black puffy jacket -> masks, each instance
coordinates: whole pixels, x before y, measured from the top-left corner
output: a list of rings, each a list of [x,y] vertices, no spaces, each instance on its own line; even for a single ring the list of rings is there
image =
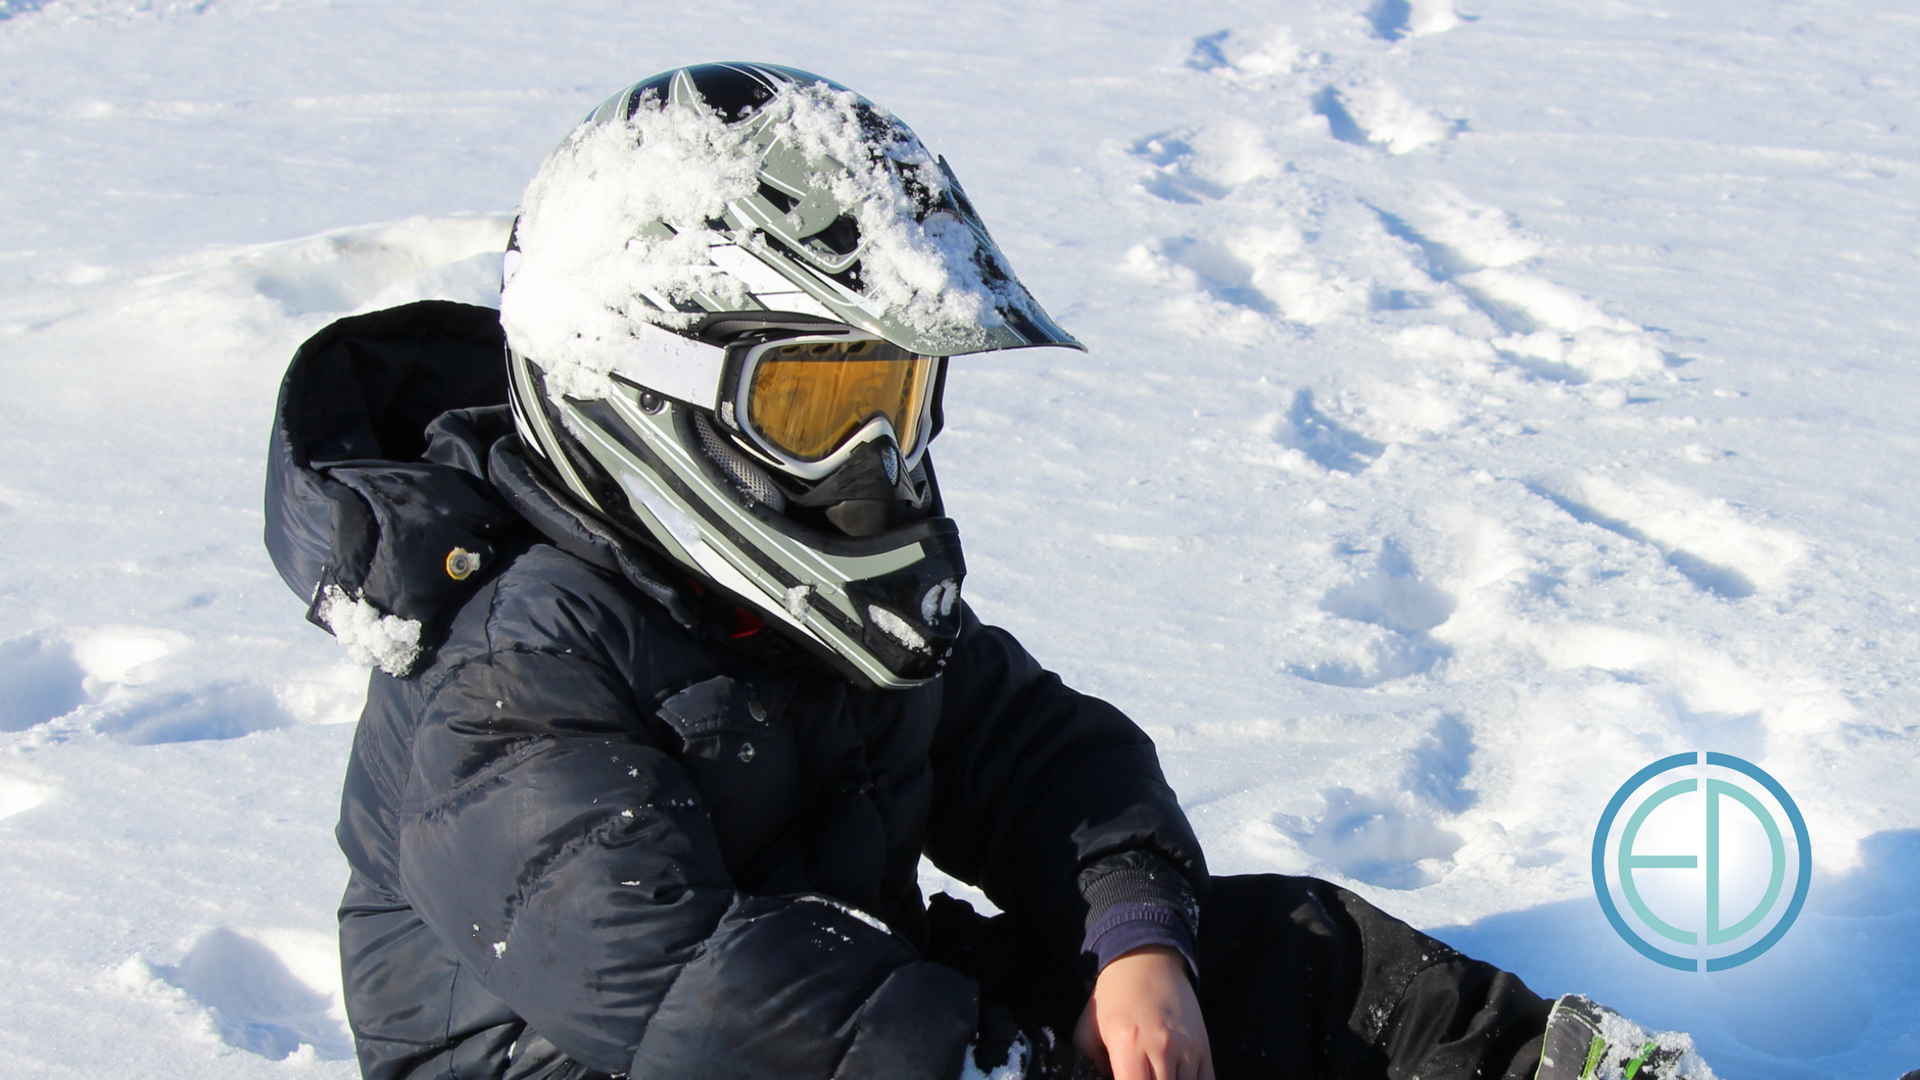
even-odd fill
[[[927,923],[915,871],[923,852],[946,873],[975,884],[1065,959],[1077,953],[1088,909],[1075,880],[1087,865],[1120,852],[1149,851],[1204,890],[1203,858],[1145,736],[1114,707],[1066,688],[1005,633],[966,616],[956,653],[941,679],[904,693],[857,689],[762,632],[750,635],[642,549],[566,506],[525,465],[506,410],[501,333],[492,310],[430,301],[337,322],[301,347],[282,387],[268,468],[267,544],[286,582],[318,611],[329,589],[420,625],[422,650],[392,673],[374,672],[345,782],[338,837],[353,871],[339,916],[347,1007],[367,1078],[616,1075],[681,1080],[722,1077],[951,1079],[978,1020],[975,984],[923,955]],[[444,567],[454,547],[480,554],[481,571],[456,581]]]

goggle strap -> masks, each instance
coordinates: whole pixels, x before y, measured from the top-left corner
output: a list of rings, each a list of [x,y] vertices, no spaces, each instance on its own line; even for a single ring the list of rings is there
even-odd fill
[[[691,339],[652,324],[636,324],[629,346],[615,353],[612,372],[652,391],[710,411],[717,407],[726,354],[724,348]]]

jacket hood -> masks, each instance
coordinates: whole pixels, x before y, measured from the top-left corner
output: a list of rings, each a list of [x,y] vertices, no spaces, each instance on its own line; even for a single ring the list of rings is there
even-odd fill
[[[538,474],[521,452],[507,401],[504,335],[495,309],[445,301],[425,301],[336,321],[297,349],[281,387],[271,436],[266,483],[265,543],[281,577],[308,605],[308,620],[334,634],[355,658],[403,678],[427,666],[461,604],[529,542],[539,538],[631,584],[688,629],[727,637],[732,624],[703,609],[646,550],[579,508]]]
[[[430,655],[439,624],[490,571],[520,520],[484,478],[490,444],[509,432],[502,334],[492,309],[441,301],[426,301],[334,322],[299,348],[281,385],[269,449],[265,510],[265,544],[284,581],[309,604],[308,619],[335,634],[356,658],[402,676],[416,672]]]

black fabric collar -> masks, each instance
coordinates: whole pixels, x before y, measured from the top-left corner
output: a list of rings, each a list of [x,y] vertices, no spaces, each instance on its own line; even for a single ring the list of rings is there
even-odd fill
[[[693,631],[702,624],[698,606],[683,590],[671,584],[672,577],[652,555],[633,542],[619,535],[610,525],[578,508],[572,498],[548,484],[528,461],[517,434],[496,440],[488,454],[487,477],[504,501],[560,549],[607,572],[619,574],[640,591],[662,605],[679,624]]]

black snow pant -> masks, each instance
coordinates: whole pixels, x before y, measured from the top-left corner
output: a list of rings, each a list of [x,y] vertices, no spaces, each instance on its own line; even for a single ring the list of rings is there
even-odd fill
[[[1218,1080],[1529,1080],[1534,1074],[1550,1003],[1532,992],[1516,976],[1464,955],[1387,915],[1356,895],[1319,879],[1270,875],[1214,877],[1211,896],[1202,909],[1197,954],[1197,993],[1207,1027]],[[1069,962],[1032,945],[1005,915],[986,919],[964,904],[938,895],[929,909],[933,942],[929,955],[980,981],[983,1000],[1000,1002],[1024,1022],[1043,1024],[1068,1038],[1086,999],[1086,985]]]

